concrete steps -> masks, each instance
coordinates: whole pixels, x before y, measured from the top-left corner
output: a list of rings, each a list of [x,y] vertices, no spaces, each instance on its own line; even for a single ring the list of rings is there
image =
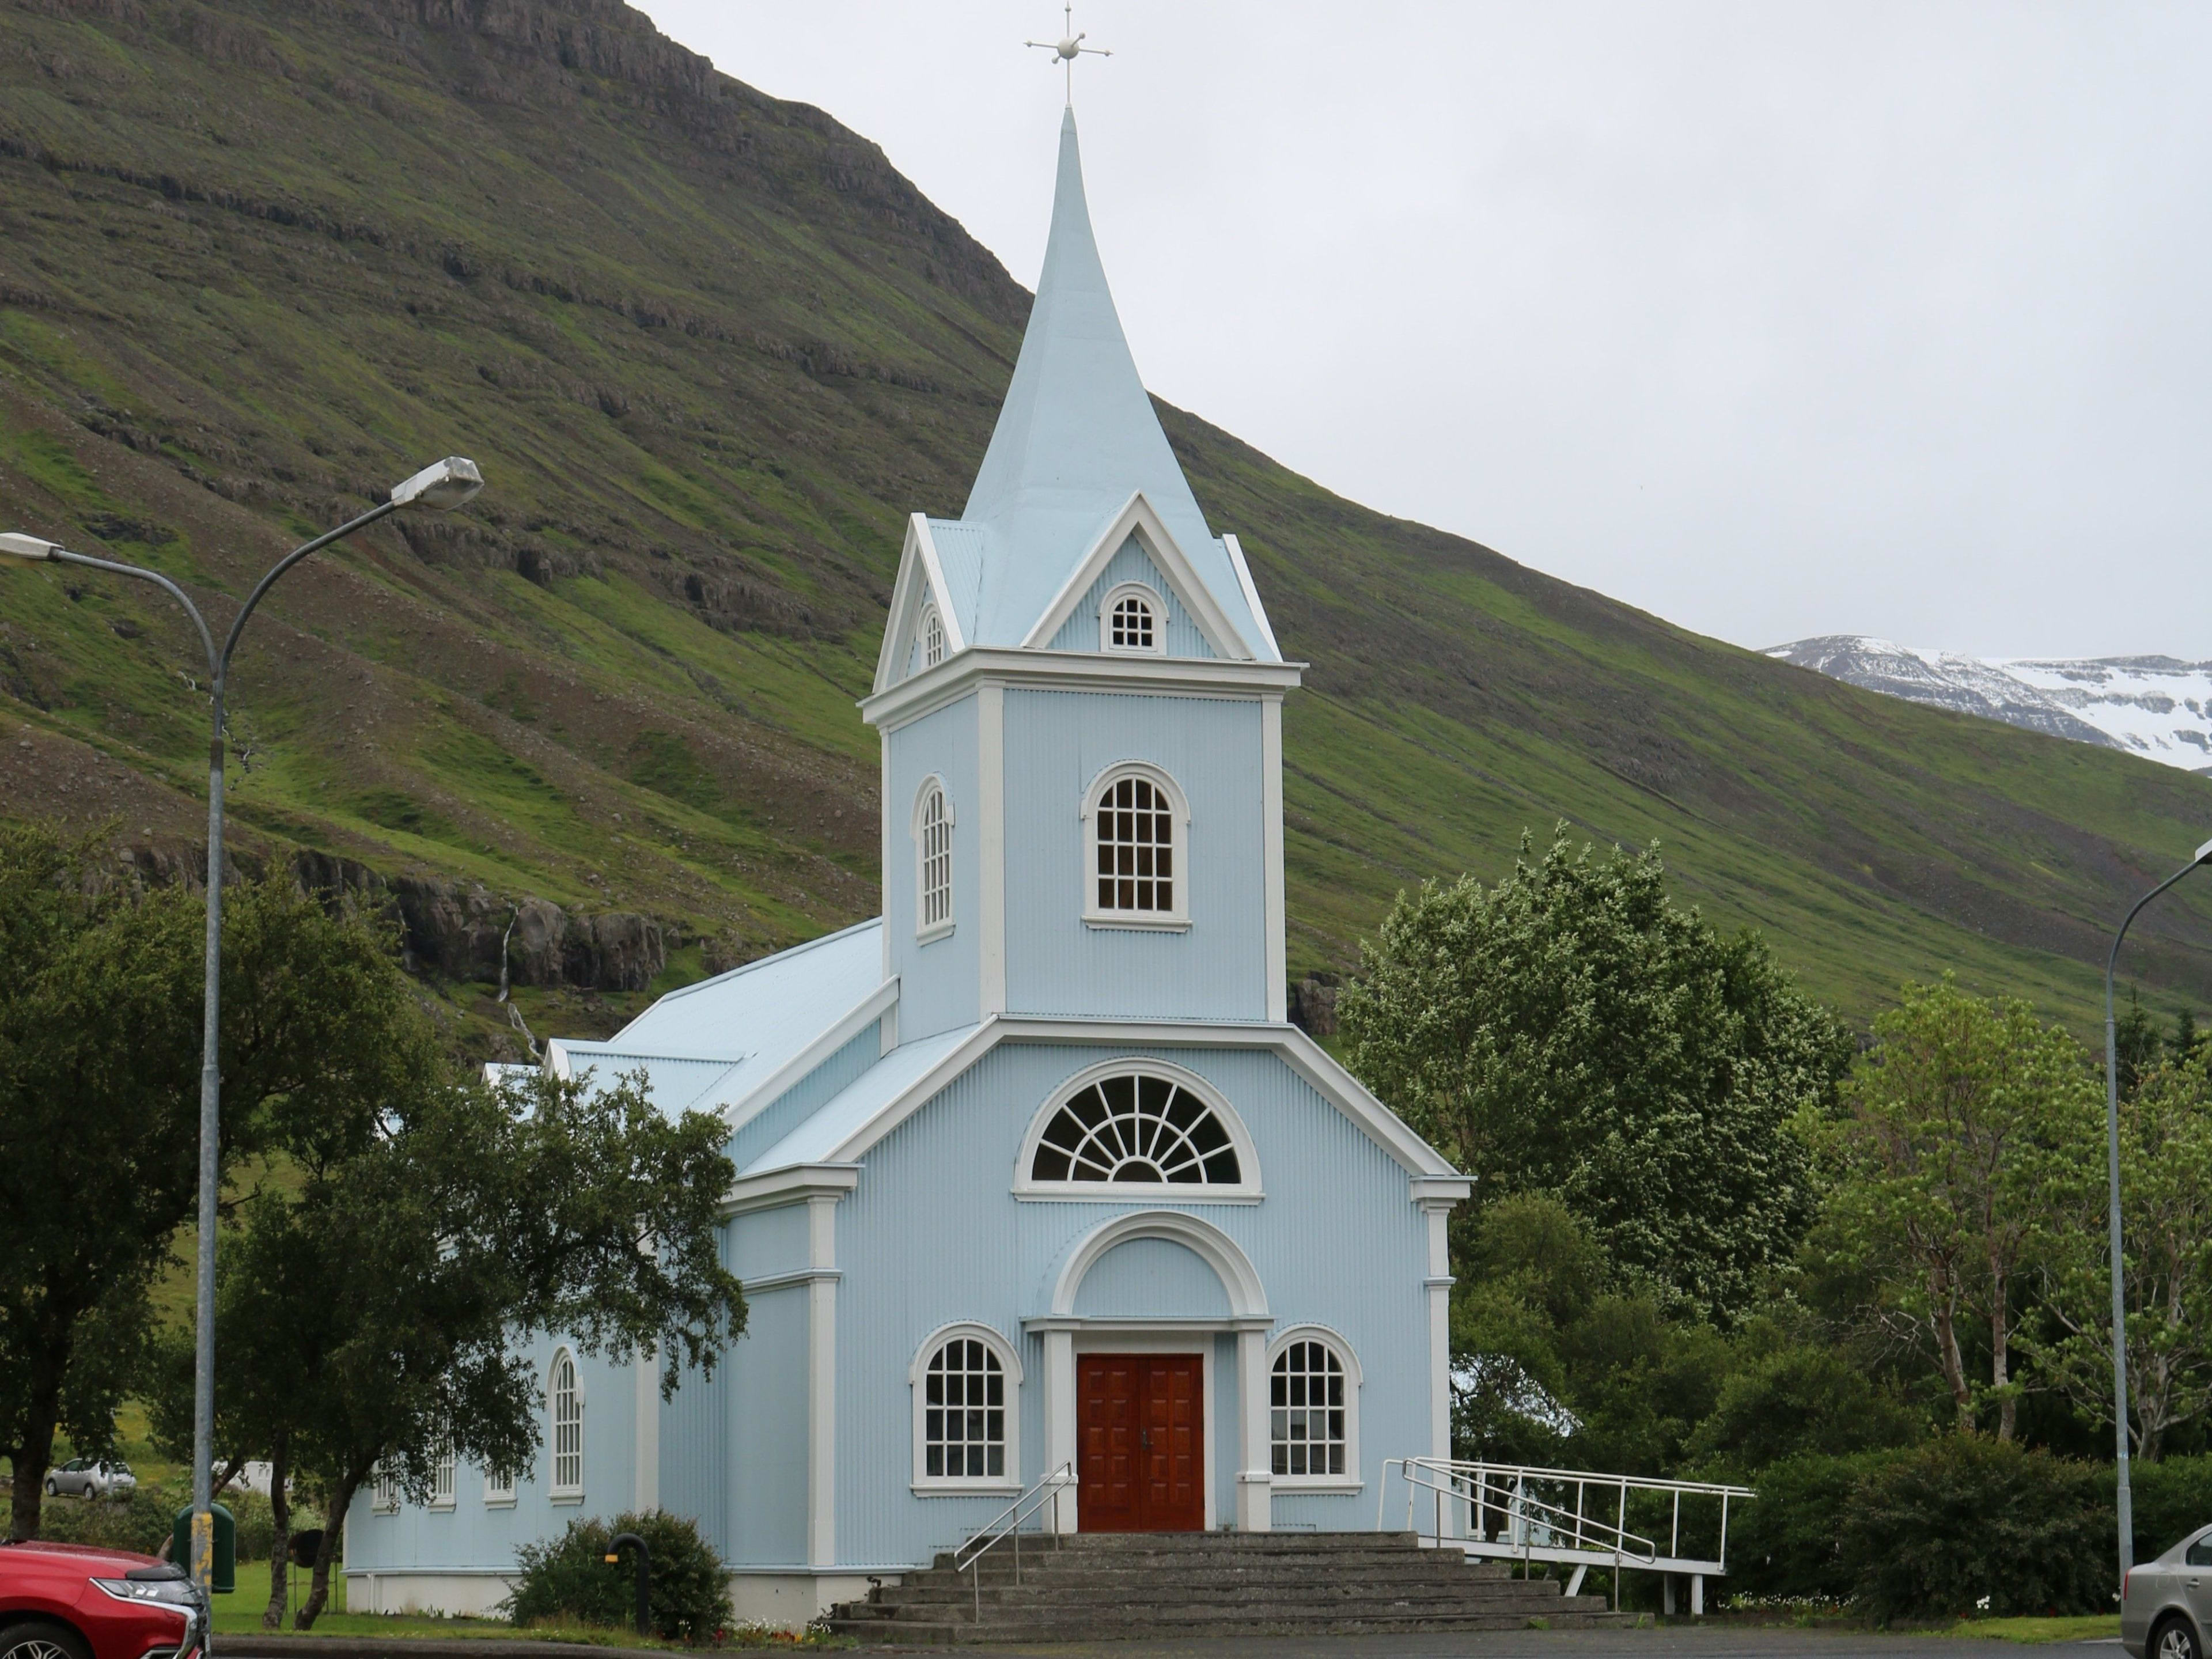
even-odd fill
[[[985,1556],[979,1572],[953,1571],[950,1553],[901,1583],[831,1609],[831,1630],[865,1641],[939,1644],[1053,1640],[1485,1630],[1584,1626],[1614,1621],[1597,1596],[1565,1597],[1557,1580],[1520,1580],[1498,1563],[1470,1564],[1458,1551],[1422,1549],[1412,1534],[1095,1534],[1023,1538],[1018,1579],[1010,1541]]]

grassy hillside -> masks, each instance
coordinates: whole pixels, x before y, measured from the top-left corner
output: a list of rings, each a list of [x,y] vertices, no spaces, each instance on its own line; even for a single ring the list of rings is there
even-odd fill
[[[720,76],[611,0],[0,1],[0,520],[234,596],[292,539],[335,522],[424,459],[457,450],[481,461],[490,487],[465,514],[380,530],[287,580],[257,623],[235,678],[235,821],[264,856],[299,847],[580,910],[643,909],[681,934],[665,981],[870,914],[875,902],[875,757],[852,705],[866,684],[906,512],[957,514],[1016,353],[1028,295],[854,134]],[[1596,839],[1662,842],[1683,890],[1723,923],[1759,925],[1816,992],[1863,1018],[1905,976],[1954,966],[1972,984],[2020,992],[2087,1025],[2103,933],[2128,890],[2172,866],[2212,823],[2212,782],[2119,756],[1890,701],[1691,635],[1463,541],[1340,501],[1189,415],[1163,411],[1210,518],[1242,536],[1286,651],[1314,665],[1286,720],[1293,971],[1345,964],[1395,890],[1429,875],[1502,870],[1522,828],[1564,818]],[[196,839],[203,711],[186,635],[155,593],[42,567],[0,572],[0,803],[80,823],[115,815],[129,837],[175,854]],[[2212,992],[2212,886],[2160,913],[2145,963],[2164,1001]],[[574,1030],[617,1012],[572,1002],[542,1016]]]

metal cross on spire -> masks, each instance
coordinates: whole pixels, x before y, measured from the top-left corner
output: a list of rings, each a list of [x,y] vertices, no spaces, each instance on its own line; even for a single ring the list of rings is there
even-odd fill
[[[1051,50],[1065,69],[1066,82],[1066,103],[1071,109],[1073,100],[1073,66],[1079,55],[1112,56],[1110,50],[1090,47],[1082,44],[1087,35],[1073,31],[1072,19],[1072,0],[1064,0],[1064,35],[1055,42],[1025,41],[1025,46]]]

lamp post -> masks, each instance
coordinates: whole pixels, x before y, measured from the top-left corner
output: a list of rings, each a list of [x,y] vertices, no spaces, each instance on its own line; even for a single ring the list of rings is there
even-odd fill
[[[51,542],[21,533],[0,534],[0,556],[73,564],[145,580],[161,587],[183,607],[198,633],[208,658],[212,701],[210,741],[198,1219],[196,1354],[191,1572],[204,1596],[210,1590],[213,1549],[211,1463],[214,1403],[214,1298],[219,1169],[219,989],[224,817],[224,712],[228,669],[245,625],[271,584],[305,557],[398,510],[414,506],[448,511],[473,497],[483,483],[477,465],[465,457],[449,457],[414,474],[392,489],[385,502],[289,552],[259,580],[236,615],[219,653],[201,612],[177,583],[150,569],[75,553]]]
[[[2122,1584],[2133,1565],[2132,1526],[2122,1222],[2114,979],[2118,953],[2136,916],[2150,902],[2212,858],[2212,841],[2197,848],[2190,863],[2136,901],[2119,926],[2109,952],[2105,976],[2107,1103],[2108,1210],[2116,1437],[2118,1555]]]

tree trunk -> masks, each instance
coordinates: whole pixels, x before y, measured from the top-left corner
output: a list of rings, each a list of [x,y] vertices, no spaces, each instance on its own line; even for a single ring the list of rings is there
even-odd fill
[[[1971,1389],[1967,1382],[1956,1334],[1954,1299],[1947,1272],[1940,1265],[1930,1269],[1930,1296],[1931,1315],[1942,1373],[1954,1397],[1958,1428],[1969,1431],[1975,1426]]]
[[[59,1414],[62,1377],[66,1365],[67,1345],[64,1341],[58,1356],[52,1344],[44,1344],[29,1364],[31,1387],[22,1420],[21,1443],[12,1461],[13,1470],[9,1537],[19,1541],[37,1537],[40,1528],[44,1484],[50,1468]]]
[[[1997,1439],[2009,1443],[2015,1437],[2017,1418],[2017,1400],[2008,1389],[2008,1279],[2002,1266],[1992,1261],[1990,1317],[1992,1351],[1992,1382],[1998,1393],[2000,1410]]]
[[[323,1531],[313,1571],[313,1577],[309,1594],[295,1617],[294,1628],[302,1632],[310,1630],[328,1601],[331,1567],[335,1559],[344,1520],[354,1495],[365,1475],[348,1472],[337,1481],[329,1496]]]
[[[288,1565],[291,1535],[288,1483],[289,1433],[279,1428],[270,1447],[270,1496],[272,1516],[272,1540],[270,1562],[270,1595],[262,1619],[264,1629],[275,1631],[282,1629],[288,1583]]]

